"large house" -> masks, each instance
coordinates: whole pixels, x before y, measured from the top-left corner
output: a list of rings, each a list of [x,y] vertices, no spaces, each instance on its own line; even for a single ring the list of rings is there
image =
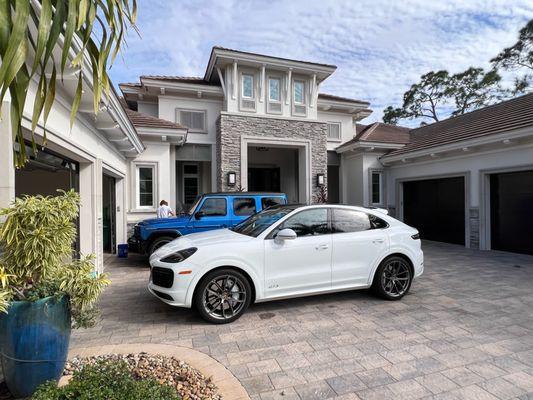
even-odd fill
[[[182,210],[190,206],[199,194],[215,191],[283,191],[292,202],[316,202],[327,192],[328,201],[388,208],[392,214],[418,228],[423,238],[459,244],[474,248],[533,253],[533,110],[533,94],[521,97],[427,126],[411,129],[378,123],[364,125],[359,122],[371,114],[368,102],[321,93],[319,87],[335,70],[336,66],[294,60],[214,47],[203,77],[141,76],[139,82],[120,84],[123,100],[114,91],[102,101],[101,111],[96,118],[92,113],[91,83],[89,78],[73,129],[69,129],[69,108],[75,89],[76,75],[67,75],[58,85],[58,101],[54,106],[47,125],[47,140],[45,149],[33,155],[25,168],[14,170],[12,162],[12,139],[9,115],[9,100],[3,105],[0,123],[0,206],[5,206],[16,196],[27,194],[54,194],[56,189],[74,188],[81,194],[78,247],[83,253],[96,252],[98,269],[103,267],[103,252],[114,252],[117,244],[126,242],[128,229],[139,220],[155,216],[159,201],[165,198],[174,209]],[[25,112],[24,128],[29,139],[32,97],[37,85],[33,82]],[[35,134],[42,141],[44,128],[40,123]]]

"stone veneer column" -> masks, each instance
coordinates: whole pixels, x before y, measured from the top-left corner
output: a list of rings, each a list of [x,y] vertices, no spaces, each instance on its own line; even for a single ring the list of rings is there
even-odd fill
[[[217,160],[217,191],[232,191],[241,186],[241,136],[275,139],[277,138],[286,140],[291,139],[310,141],[311,165],[311,170],[309,178],[311,182],[311,201],[313,202],[318,193],[316,178],[317,174],[322,173],[326,178],[327,185],[327,126],[325,122],[295,120],[252,116],[221,114],[217,122],[216,148]],[[236,172],[236,187],[227,186],[227,172]]]
[[[480,237],[479,224],[479,207],[470,207],[469,212],[469,220],[470,230],[469,234],[470,240],[470,248],[479,249],[479,241]]]

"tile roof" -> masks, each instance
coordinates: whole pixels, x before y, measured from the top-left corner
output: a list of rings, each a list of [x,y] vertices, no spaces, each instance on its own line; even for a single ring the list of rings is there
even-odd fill
[[[127,115],[135,127],[155,128],[164,129],[187,129],[187,128],[177,123],[172,122],[167,120],[154,117],[147,114],[141,113],[130,109],[122,97],[121,103],[126,112]]]
[[[367,125],[356,124],[356,136],[352,139],[342,144],[337,148],[342,148],[357,142],[372,142],[403,145],[409,142],[409,128],[391,125],[379,122],[378,122]]]
[[[319,93],[318,96],[319,99],[330,100],[347,102],[360,103],[358,104],[370,105],[370,103],[368,102],[350,98],[342,97],[330,94],[324,93]]]
[[[490,135],[533,126],[533,93],[531,93],[458,116],[410,130],[410,143],[400,149],[393,151],[386,156],[401,154],[426,149],[451,143]]]

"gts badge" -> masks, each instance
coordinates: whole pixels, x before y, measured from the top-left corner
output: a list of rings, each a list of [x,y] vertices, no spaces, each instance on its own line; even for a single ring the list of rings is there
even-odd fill
[[[269,285],[268,288],[269,289],[274,289],[279,288],[279,285],[274,283],[273,283]]]

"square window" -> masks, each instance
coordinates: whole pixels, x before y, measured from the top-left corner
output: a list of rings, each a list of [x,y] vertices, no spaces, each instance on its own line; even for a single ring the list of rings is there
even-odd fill
[[[341,124],[339,123],[328,123],[327,126],[327,138],[331,140],[340,140],[341,138]]]

